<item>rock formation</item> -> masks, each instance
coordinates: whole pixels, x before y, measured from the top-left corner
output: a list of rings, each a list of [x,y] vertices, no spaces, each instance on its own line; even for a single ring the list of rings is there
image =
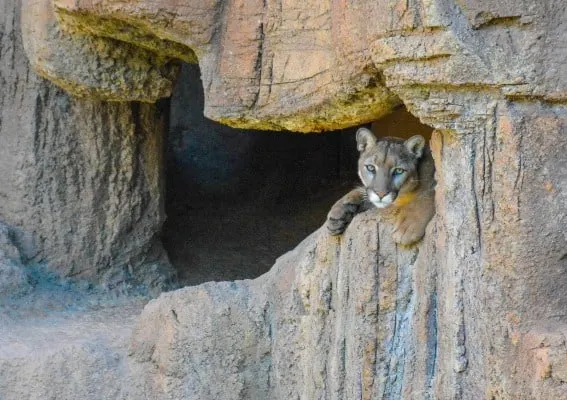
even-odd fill
[[[0,220],[12,226],[11,232],[25,262],[47,263],[62,276],[80,278],[111,287],[120,287],[140,284],[159,291],[166,287],[172,273],[158,238],[159,231],[164,219],[163,202],[163,171],[162,148],[164,115],[159,105],[139,103],[117,103],[76,99],[32,72],[24,54],[19,28],[20,2],[3,0],[4,13],[0,17],[0,80],[2,89],[0,93]]]
[[[0,217],[18,229],[34,226],[36,236],[15,235],[24,256],[49,261],[66,275],[87,276],[103,282],[105,274],[129,273],[141,281],[167,278],[167,265],[148,271],[145,260],[160,260],[160,248],[155,236],[161,223],[159,105],[106,102],[102,99],[151,101],[168,94],[178,60],[199,61],[205,93],[205,113],[213,119],[239,127],[317,131],[355,125],[379,118],[401,102],[416,116],[436,129],[431,142],[437,167],[436,214],[419,249],[399,249],[389,242],[387,228],[376,223],[370,213],[356,219],[342,240],[316,233],[280,260],[268,274],[251,282],[213,283],[165,294],[147,305],[131,338],[131,354],[115,367],[126,386],[121,397],[181,398],[196,399],[304,398],[471,399],[567,399],[567,252],[567,137],[565,24],[567,8],[562,0],[528,1],[462,0],[325,2],[233,1],[145,2],[39,0],[22,20],[24,39],[31,63],[39,73],[79,96],[91,96],[97,100],[77,100],[32,74],[21,54],[16,24],[20,5],[10,0],[2,0],[6,12],[2,18],[0,81],[3,85],[0,160]],[[77,195],[87,199],[90,218],[78,217]],[[86,66],[70,71],[57,55],[66,54],[69,64]]]
[[[324,227],[306,239],[294,250],[281,257],[270,272],[255,280],[200,285],[168,293],[147,305],[133,334],[132,361],[143,366],[144,387],[158,398],[229,399],[303,399],[400,398],[405,380],[413,369],[405,365],[421,350],[435,361],[435,336],[422,345],[428,349],[417,349],[418,343],[412,343],[415,313],[421,305],[431,303],[413,284],[414,280],[429,289],[432,282],[420,279],[428,274],[427,270],[415,266],[417,250],[398,250],[385,229],[377,229],[375,214],[368,213],[357,218],[343,238],[330,237]],[[428,322],[434,329],[435,322],[432,315]]]
[[[383,228],[378,229],[371,214],[356,220],[339,243],[318,231],[293,252],[283,256],[268,274],[253,281],[206,285],[165,294],[145,308],[132,339],[135,359],[146,363],[146,385],[164,397],[206,399],[288,398],[493,399],[567,399],[565,323],[565,228],[565,195],[560,188],[566,180],[567,155],[561,150],[565,145],[566,113],[543,106],[515,105],[500,103],[481,134],[461,135],[436,131],[432,143],[438,168],[437,213],[415,258],[415,251],[396,248]],[[218,388],[208,379],[221,376],[222,388]]]

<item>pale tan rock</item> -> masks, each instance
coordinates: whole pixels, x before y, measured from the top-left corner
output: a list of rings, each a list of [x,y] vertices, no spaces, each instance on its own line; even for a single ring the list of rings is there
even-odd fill
[[[416,3],[365,0],[356,4],[315,2],[297,4],[292,1],[189,2],[182,7],[172,2],[52,0],[62,29],[74,34],[79,42],[86,39],[80,33],[112,38],[140,46],[164,57],[200,62],[205,92],[205,113],[208,117],[234,126],[265,129],[284,129],[307,132],[342,128],[375,120],[387,113],[397,104],[412,102],[416,95],[408,93],[408,89],[422,91],[428,86],[483,87],[499,97],[512,98],[538,97],[558,101],[566,97],[565,55],[561,45],[565,10],[558,1],[537,2],[453,1],[449,2],[431,1]],[[49,45],[46,37],[24,30],[27,40],[73,54],[67,43]],[[103,79],[99,82],[82,82],[70,90],[79,93],[111,85]],[[64,69],[55,66],[51,71],[55,81],[66,75]],[[121,94],[121,88],[115,88],[112,98],[133,98]],[[45,62],[34,63],[40,71]]]
[[[342,58],[336,47],[336,35],[333,29],[335,17],[327,4],[313,1],[299,7],[292,3],[272,4],[259,1],[239,1],[224,5],[219,2],[194,2],[181,7],[173,3],[125,2],[108,2],[103,0],[92,2],[73,2],[62,0],[53,3],[63,28],[71,32],[78,31],[115,38],[149,48],[161,55],[190,60],[193,53],[198,58],[205,90],[205,113],[208,117],[233,126],[260,129],[284,129],[304,132],[337,129],[372,121],[388,113],[400,101],[382,85],[373,72],[371,61],[366,57],[354,64]],[[182,55],[182,51],[172,54],[170,43],[187,47],[187,58]],[[125,36],[123,26],[135,34]]]
[[[330,237],[323,228],[312,234],[295,249],[279,258],[270,272],[252,281],[209,283],[164,294],[147,305],[133,334],[131,345],[132,364],[144,372],[138,377],[154,399],[176,398],[213,399],[367,398],[398,393],[402,390],[403,360],[416,350],[408,340],[412,334],[409,324],[415,307],[424,301],[412,289],[416,249],[401,250],[388,237],[386,228],[377,230],[375,215],[370,212],[355,219],[343,238]]]

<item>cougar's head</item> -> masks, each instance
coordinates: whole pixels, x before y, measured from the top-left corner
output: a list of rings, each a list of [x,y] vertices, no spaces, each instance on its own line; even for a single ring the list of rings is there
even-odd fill
[[[425,139],[419,135],[414,136],[406,140],[395,138],[389,138],[377,139],[370,130],[361,127],[356,134],[357,145],[360,155],[358,166],[358,174],[365,187],[368,200],[378,208],[384,208],[394,205],[400,206],[411,200],[419,186],[418,166],[423,154],[425,146]]]

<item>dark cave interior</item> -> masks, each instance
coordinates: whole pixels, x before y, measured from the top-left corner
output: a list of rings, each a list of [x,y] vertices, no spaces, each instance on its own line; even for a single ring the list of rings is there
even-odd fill
[[[355,132],[358,127],[318,134],[307,134],[242,130],[225,126],[205,118],[202,113],[204,100],[198,65],[185,64],[171,99],[169,130],[166,148],[166,222],[164,226],[162,238],[171,261],[176,268],[182,285],[194,285],[208,281],[231,280],[254,278],[268,271],[278,257],[293,248],[304,238],[321,226],[331,205],[346,192],[357,185]],[[422,124],[402,107],[372,125],[374,132],[384,136],[405,136],[418,133],[430,138],[431,128]]]

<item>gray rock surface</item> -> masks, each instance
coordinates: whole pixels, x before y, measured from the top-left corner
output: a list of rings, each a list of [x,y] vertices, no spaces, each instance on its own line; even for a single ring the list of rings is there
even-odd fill
[[[147,102],[154,102],[161,98],[170,96],[179,65],[168,58],[133,45],[126,45],[120,41],[99,36],[81,35],[73,35],[62,30],[59,25],[51,1],[22,0],[23,10],[21,22],[23,35],[28,39],[24,41],[24,47],[31,64],[39,75],[52,81],[77,97],[102,100],[135,100]]]
[[[407,340],[414,333],[410,322],[416,308],[425,301],[414,289],[422,272],[413,269],[418,251],[398,249],[388,237],[386,228],[379,228],[373,212],[356,218],[343,238],[329,237],[324,228],[309,236],[294,250],[281,257],[270,272],[255,280],[210,283],[166,293],[147,304],[140,317],[141,301],[116,303],[84,299],[85,310],[66,307],[65,292],[50,298],[54,311],[45,313],[45,299],[36,300],[33,307],[0,307],[0,398],[10,400],[51,398],[60,399],[216,399],[363,398],[401,393],[405,355],[416,351]]]
[[[399,398],[407,374],[404,362],[417,351],[408,339],[415,333],[411,323],[416,309],[429,298],[420,296],[416,286],[422,284],[413,277],[419,277],[425,271],[415,269],[417,249],[398,249],[387,234],[388,227],[378,228],[375,214],[370,212],[356,218],[343,238],[329,237],[324,228],[312,234],[295,249],[279,258],[270,272],[254,280],[205,284],[164,294],[147,305],[139,320],[131,342],[132,361],[143,365],[143,384],[155,399],[301,399]],[[435,340],[429,340],[429,349],[434,352]]]
[[[134,394],[129,380],[128,357],[128,341],[137,316],[143,306],[142,302],[134,302],[102,308],[82,311],[71,311],[59,308],[57,299],[52,297],[50,305],[56,309],[46,313],[44,304],[43,309],[23,310],[19,307],[17,312],[9,312],[0,306],[0,397],[4,400],[83,399],[87,400],[102,399],[142,399],[143,389]]]
[[[2,298],[24,295],[33,289],[29,281],[29,277],[21,261],[21,255],[16,243],[13,230],[7,225],[0,222],[0,302]]]
[[[567,11],[562,0],[531,1],[459,0],[444,1],[438,0],[410,4],[405,1],[363,0],[354,5],[339,2],[261,1],[191,1],[182,7],[166,1],[51,0],[62,28],[74,34],[80,42],[85,34],[117,39],[174,58],[189,59],[170,50],[181,46],[189,56],[197,55],[202,74],[206,101],[205,112],[210,118],[239,127],[316,131],[342,128],[375,120],[387,113],[399,102],[412,103],[430,89],[453,87],[486,91],[510,99],[540,98],[555,102],[565,102],[567,74],[563,41]],[[26,41],[38,43],[51,41],[40,29],[26,34]],[[54,67],[51,71],[54,81],[66,76],[65,69]],[[82,91],[98,88],[100,83],[84,82]],[[62,43],[60,51],[74,54],[69,45]],[[49,63],[38,59],[37,68]]]
[[[87,280],[113,288],[127,289],[138,285],[158,291],[167,286],[173,273],[159,241],[158,234],[165,217],[163,207],[163,164],[162,149],[164,114],[159,105],[131,103],[109,103],[81,100],[71,97],[53,84],[37,76],[30,68],[24,53],[20,33],[20,1],[2,0],[0,9],[5,10],[0,16],[0,141],[0,220],[12,226],[24,263],[46,263],[61,276]]]
[[[293,252],[281,258],[269,273],[253,281],[210,284],[169,293],[148,304],[131,337],[130,357],[117,362],[84,346],[73,348],[87,364],[85,375],[66,349],[52,371],[56,374],[100,377],[94,370],[109,371],[110,386],[81,386],[81,396],[141,398],[141,391],[152,398],[227,399],[265,398],[282,399],[344,398],[429,399],[567,399],[567,295],[567,234],[567,138],[565,26],[567,7],[563,1],[461,1],[325,3],[263,2],[209,2],[196,13],[190,6],[175,14],[155,12],[160,3],[56,0],[59,14],[66,12],[68,29],[83,16],[129,22],[129,26],[157,26],[149,35],[195,48],[203,73],[207,115],[229,124],[267,128],[300,127],[306,132],[373,120],[400,101],[424,122],[436,128],[432,141],[437,170],[436,213],[416,258],[415,251],[396,248],[370,215],[358,217],[343,238],[330,238],[320,232],[309,237]],[[15,23],[19,4],[3,0],[1,17],[0,100],[0,135],[7,145],[0,147],[0,217],[19,231],[16,240],[24,260],[48,260],[63,275],[90,278],[99,282],[123,282],[122,273],[146,281],[166,277],[141,267],[146,260],[161,259],[155,235],[161,223],[159,109],[146,105],[97,103],[75,100],[31,73],[23,57]],[[16,386],[18,399],[51,383],[53,396],[69,396],[69,379],[42,376],[37,386]],[[29,355],[15,368],[9,363],[0,373],[7,391],[14,386],[15,372],[38,361]],[[116,382],[127,382],[123,392],[116,391]]]
[[[235,399],[258,398],[301,398],[482,399],[567,399],[566,362],[566,287],[565,260],[567,212],[567,165],[566,144],[567,113],[563,105],[493,102],[471,96],[461,107],[469,112],[436,119],[438,124],[447,123],[445,129],[434,132],[432,147],[437,166],[436,213],[418,253],[398,248],[391,243],[386,226],[378,226],[370,213],[356,219],[342,238],[334,239],[318,231],[277,262],[270,272],[253,281],[203,285],[166,294],[147,305],[133,334],[133,359],[146,364],[144,382],[151,386],[156,398]],[[477,133],[466,135],[448,128],[466,121],[476,121]],[[216,387],[210,377],[220,378],[223,384]]]
[[[19,296],[28,293],[32,288],[29,282],[29,278],[23,265],[10,259],[4,258],[0,253],[0,298],[7,296]]]

